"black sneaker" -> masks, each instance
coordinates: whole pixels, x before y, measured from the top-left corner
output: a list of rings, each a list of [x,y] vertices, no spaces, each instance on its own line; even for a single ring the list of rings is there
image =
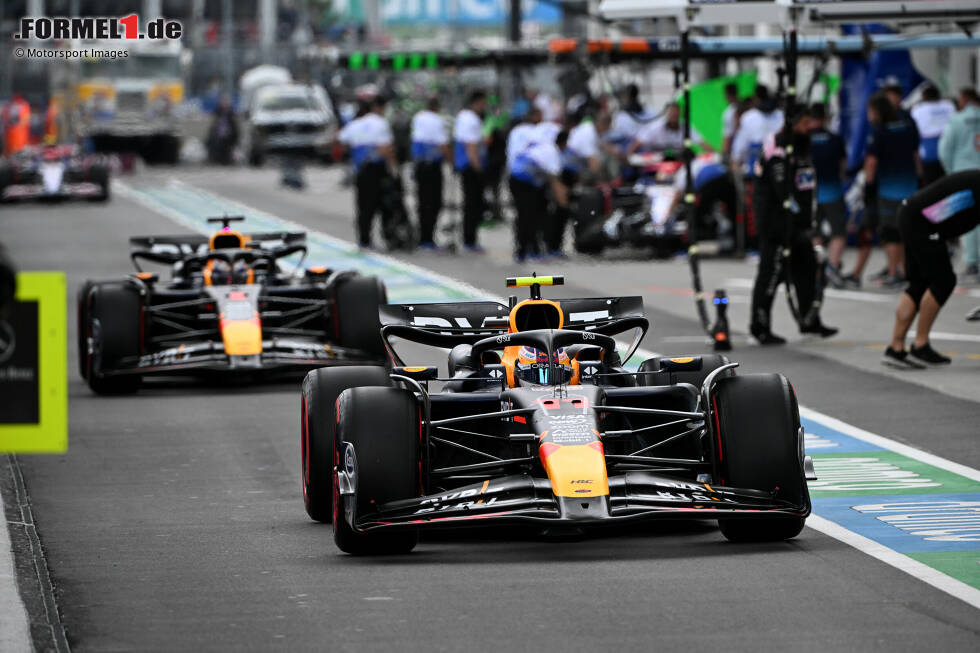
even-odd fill
[[[980,321],[980,306],[972,310],[968,313],[966,317],[967,321]]]
[[[770,330],[757,327],[750,327],[751,335],[758,341],[760,345],[766,346],[775,345],[782,345],[786,344],[786,340],[778,335],[773,334]]]
[[[946,365],[951,363],[951,358],[943,355],[933,349],[930,343],[926,343],[925,345],[919,348],[912,346],[909,352],[911,356],[920,361],[929,365]]]
[[[816,320],[801,327],[800,331],[804,334],[816,334],[823,338],[828,338],[837,334],[839,330],[838,328],[830,327],[823,324],[820,320]]]
[[[826,266],[826,278],[829,285],[836,289],[843,289],[845,286],[845,281],[842,275],[839,267],[836,267],[828,263]]]
[[[906,284],[906,280],[902,275],[897,275],[893,277],[890,276],[884,279],[881,284],[883,288],[894,290],[903,290]]]
[[[853,273],[846,275],[842,279],[845,287],[851,289],[861,289],[861,280],[858,276]]]
[[[874,281],[883,281],[891,276],[887,267],[886,267],[870,277]]]
[[[910,358],[908,352],[903,350],[897,351],[889,346],[885,351],[882,360],[882,364],[891,367],[898,369],[911,370],[917,370],[926,369],[926,365],[918,362]]]

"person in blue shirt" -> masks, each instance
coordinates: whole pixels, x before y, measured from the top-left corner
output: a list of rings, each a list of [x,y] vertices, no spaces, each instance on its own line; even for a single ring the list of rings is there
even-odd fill
[[[878,92],[869,100],[868,115],[871,126],[864,168],[866,183],[877,183],[877,221],[866,219],[862,227],[866,232],[877,230],[887,256],[887,272],[882,285],[895,288],[904,283],[904,255],[898,221],[898,213],[902,202],[918,190],[918,181],[921,175],[921,161],[919,155],[920,138],[916,126],[907,113],[899,113],[886,93]],[[866,234],[862,237],[855,269],[851,276],[859,283],[862,272],[870,254],[871,240]],[[874,215],[866,210],[865,216]]]
[[[811,118],[813,122],[813,129],[811,133],[811,153],[817,181],[817,192],[816,221],[819,231],[828,241],[828,254],[827,279],[835,288],[842,288],[844,284],[840,269],[846,238],[847,216],[843,188],[843,174],[846,167],[846,152],[842,138],[827,128],[828,116],[824,103],[816,103],[811,108]]]
[[[414,163],[414,174],[417,191],[417,209],[420,231],[419,247],[423,249],[435,249],[434,231],[443,203],[443,162],[448,156],[448,131],[444,118],[439,114],[440,106],[438,98],[431,98],[427,103],[426,108],[416,113],[411,122],[411,156]]]
[[[483,134],[483,118],[487,104],[487,94],[480,89],[470,93],[467,99],[466,107],[457,114],[453,131],[453,161],[455,170],[460,174],[463,197],[463,248],[470,253],[483,253],[484,249],[477,244],[477,231],[485,210],[486,166],[486,146]]]
[[[356,200],[356,223],[359,244],[362,249],[372,249],[372,230],[375,215],[384,211],[383,199],[386,182],[397,175],[398,166],[394,148],[392,130],[384,115],[386,99],[379,95],[370,100],[368,113],[346,124],[337,138],[349,148],[351,161],[355,172]]]
[[[562,149],[567,141],[567,132],[562,131],[554,142],[539,129],[535,129],[535,134],[522,145],[522,150],[514,154],[509,169],[509,184],[517,213],[515,224],[515,261],[522,264],[528,256],[536,259],[541,253],[542,238],[549,226],[548,201],[547,188],[550,184],[553,201],[561,208],[568,208],[568,192],[561,180],[562,164]]]

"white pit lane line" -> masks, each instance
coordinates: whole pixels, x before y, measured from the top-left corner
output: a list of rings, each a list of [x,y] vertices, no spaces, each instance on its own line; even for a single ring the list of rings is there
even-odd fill
[[[980,590],[964,583],[883,545],[817,515],[811,515],[806,522],[807,526],[875,558],[980,610]],[[800,405],[801,416],[820,422],[843,433],[894,452],[976,481],[980,481],[980,471],[859,428],[815,410]],[[170,183],[222,201],[244,215],[260,215],[278,220],[284,230],[304,231],[308,234],[353,251],[358,251],[355,244],[276,216],[192,185],[173,179]],[[398,267],[428,279],[435,283],[470,296],[505,302],[503,298],[474,286],[447,277],[437,272],[378,253],[371,252],[371,257],[391,267]],[[198,230],[207,229],[201,223],[165,206],[117,180],[113,190],[182,225]],[[636,356],[649,357],[660,355],[649,350],[639,349]],[[886,301],[893,302],[894,297],[888,297]]]

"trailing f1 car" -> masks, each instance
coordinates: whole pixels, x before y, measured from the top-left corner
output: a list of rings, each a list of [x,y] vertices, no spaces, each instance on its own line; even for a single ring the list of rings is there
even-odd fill
[[[130,256],[138,272],[123,279],[84,283],[78,298],[79,371],[95,393],[106,394],[136,391],[143,376],[224,373],[251,375],[304,371],[326,365],[383,364],[386,352],[379,333],[378,308],[386,302],[386,289],[379,279],[354,272],[300,267],[306,254],[305,233],[281,232],[245,235],[230,228],[243,217],[209,218],[223,226],[214,235],[150,236],[132,238]],[[164,282],[139,266],[147,261],[171,266],[171,280]],[[284,258],[298,254],[303,256],[296,265],[286,265]]]
[[[690,227],[679,209],[684,185],[684,171],[681,161],[666,159],[660,153],[632,154],[629,164],[641,173],[634,185],[603,188],[585,188],[577,194],[574,231],[576,251],[588,254],[600,254],[604,248],[625,245],[651,248],[656,257],[667,257],[684,249],[690,241]],[[718,238],[721,251],[734,248],[732,228],[737,199],[734,181],[722,164],[709,154],[694,161],[692,170],[697,190],[697,201],[694,212],[700,240]]]
[[[382,307],[382,332],[394,365],[312,370],[304,380],[301,407],[303,492],[309,516],[333,524],[336,545],[352,555],[411,551],[421,528],[522,523],[543,528],[574,530],[661,518],[718,519],[723,534],[732,541],[782,540],[798,535],[811,508],[806,480],[813,477],[811,461],[803,455],[803,435],[795,393],[787,379],[779,374],[734,375],[737,364],[720,355],[648,359],[634,373],[623,368],[649,327],[639,297],[542,300],[540,286],[563,283],[561,277],[508,278],[508,286],[530,287],[530,299],[505,305],[494,302],[447,304],[388,305]],[[448,377],[439,378],[436,366],[405,366],[391,345],[394,338],[449,349]],[[636,332],[628,353],[621,359],[613,335]]]
[[[96,201],[107,201],[110,196],[110,178],[108,161],[103,155],[83,155],[77,146],[68,144],[25,149],[0,162],[0,201],[11,201],[21,199],[51,199],[84,198]]]

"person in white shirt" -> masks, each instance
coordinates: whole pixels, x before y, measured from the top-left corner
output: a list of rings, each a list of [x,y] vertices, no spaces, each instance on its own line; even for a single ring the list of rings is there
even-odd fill
[[[733,163],[741,165],[743,174],[750,177],[754,176],[755,164],[761,156],[763,144],[769,136],[782,129],[784,120],[783,112],[776,107],[775,101],[770,98],[768,88],[761,84],[756,87],[754,106],[746,111],[740,118],[736,132],[732,142],[730,156]]]
[[[566,159],[574,165],[577,174],[587,171],[593,176],[598,174],[600,163],[600,135],[596,125],[590,116],[580,114],[576,125],[569,130],[568,141],[566,152]]]
[[[922,101],[915,105],[910,112],[919,132],[920,138],[919,153],[923,168],[922,186],[926,186],[937,180],[946,174],[939,156],[939,141],[946,126],[956,112],[956,108],[950,100],[941,98],[938,90],[933,86],[929,86],[922,92]]]
[[[678,158],[684,147],[684,127],[680,120],[680,106],[676,103],[672,102],[667,105],[663,116],[641,128],[628,148],[626,153],[631,154],[641,149],[649,151],[672,151]],[[690,141],[705,151],[712,151],[711,146],[705,143],[693,125],[690,129]]]
[[[484,249],[477,244],[477,231],[485,210],[484,202],[486,155],[485,140],[483,134],[483,115],[486,109],[487,97],[483,90],[475,90],[468,96],[466,107],[457,114],[453,130],[454,152],[454,168],[461,176],[463,200],[463,248],[470,253],[483,253]]]
[[[635,138],[637,134],[643,126],[653,121],[656,117],[645,109],[639,101],[639,90],[635,84],[631,84],[626,87],[620,109],[614,113],[607,140],[613,147],[618,148],[621,156],[625,154],[626,149]]]
[[[427,103],[426,108],[416,113],[411,122],[411,154],[413,162],[417,193],[417,209],[420,229],[419,240],[419,247],[423,249],[435,249],[434,230],[443,202],[443,175],[442,166],[449,153],[448,144],[449,139],[446,121],[439,113],[440,105],[438,98],[431,98]]]
[[[364,249],[372,249],[371,235],[374,217],[382,208],[383,187],[386,177],[397,174],[397,162],[393,145],[393,136],[389,123],[383,116],[386,102],[383,97],[377,96],[370,101],[368,113],[348,123],[338,136],[339,141],[348,147],[355,172],[356,197],[356,222],[359,244]]]
[[[562,159],[561,150],[557,142],[538,137],[526,144],[523,150],[518,152],[509,170],[509,183],[517,212],[517,219],[515,223],[515,260],[520,263],[528,257],[538,257],[541,252],[541,234],[548,228],[548,196],[545,188],[550,184],[555,202],[561,207],[568,207],[567,189],[561,182]],[[560,132],[558,140],[563,146],[567,139],[567,132]]]
[[[522,152],[536,137],[538,133],[535,127],[540,123],[541,117],[540,110],[533,108],[528,111],[523,120],[512,128],[509,133],[506,144],[506,168],[508,176],[512,165],[518,154]]]

